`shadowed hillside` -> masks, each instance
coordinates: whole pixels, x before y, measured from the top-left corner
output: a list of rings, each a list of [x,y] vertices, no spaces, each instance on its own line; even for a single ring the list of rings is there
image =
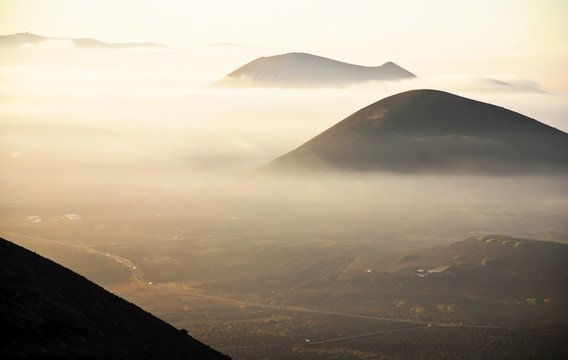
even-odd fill
[[[388,97],[358,111],[296,149],[264,166],[262,170],[286,172],[304,170],[375,171],[397,173],[453,173],[502,175],[511,174],[544,174],[568,172],[568,134],[520,114],[500,107],[435,90],[413,90]]]
[[[239,68],[214,84],[216,86],[241,87],[309,87],[307,88],[341,86],[372,81],[398,80],[412,78],[416,76],[390,61],[380,66],[370,67],[355,65],[305,53],[288,53],[280,55],[259,58]]]
[[[487,235],[485,236],[473,237],[444,246],[434,247],[395,258],[378,260],[380,266],[403,269],[413,269],[418,268],[425,271],[420,276],[428,280],[429,276],[437,276],[437,274],[430,275],[427,270],[438,269],[443,270],[443,279],[437,279],[433,282],[426,282],[427,286],[453,294],[497,300],[524,300],[528,298],[535,298],[542,302],[544,298],[564,304],[568,298],[568,244],[520,239],[501,235]]]
[[[115,359],[229,359],[187,335],[186,331],[178,330],[134,305],[112,294],[77,274],[63,267],[5,240],[0,239],[0,279],[3,287],[0,296],[0,319],[4,332],[0,343],[2,358]]]

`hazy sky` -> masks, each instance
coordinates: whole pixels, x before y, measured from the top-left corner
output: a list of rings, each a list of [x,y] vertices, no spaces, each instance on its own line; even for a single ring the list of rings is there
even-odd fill
[[[286,49],[309,52],[363,65],[377,65],[389,60],[399,63],[422,75],[431,75],[443,70],[464,73],[507,73],[536,81],[554,90],[565,88],[560,79],[568,79],[568,2],[564,0],[497,0],[453,1],[449,0],[413,1],[351,0],[347,1],[311,0],[266,1],[260,0],[230,1],[207,1],[178,0],[162,1],[136,0],[1,0],[0,5],[0,35],[27,31],[46,36],[71,37],[90,37],[109,42],[159,42],[178,47],[201,47],[211,43],[235,43],[269,48],[264,52],[283,52],[276,49]]]
[[[370,0],[330,1],[310,0],[268,1],[256,0],[234,1],[210,1],[172,0],[166,1],[128,0],[2,0],[2,21],[0,27],[2,33],[29,31],[59,36],[97,37],[109,41],[155,41],[178,45],[192,45],[213,42],[238,42],[256,45],[294,47],[315,47],[319,49],[342,49],[367,47],[367,51],[376,54],[384,51],[402,54],[437,51],[440,55],[463,51],[472,53],[484,50],[496,54],[527,53],[535,50],[566,46],[568,3],[563,0],[528,0],[427,1],[392,1]]]
[[[155,113],[185,121],[189,118],[202,120],[199,126],[240,117],[263,124],[268,111],[285,125],[294,122],[316,124],[302,134],[289,137],[303,141],[362,107],[389,95],[416,88],[434,88],[503,106],[568,132],[568,1],[564,0],[390,1],[375,0],[323,1],[271,1],[249,0],[240,1],[58,0],[0,0],[0,35],[27,32],[50,37],[69,38],[89,37],[108,42],[156,42],[165,44],[167,48],[112,51],[96,49],[64,49],[42,45],[29,48],[0,48],[0,110],[6,118],[53,118],[112,128],[131,119],[138,124],[142,118],[155,122]],[[268,56],[291,51],[301,51],[361,65],[374,66],[393,61],[419,76],[418,80],[358,89],[317,92],[204,92],[208,85],[242,65],[260,56]],[[551,95],[524,92],[526,85],[542,89]],[[520,87],[501,86],[504,81]]]

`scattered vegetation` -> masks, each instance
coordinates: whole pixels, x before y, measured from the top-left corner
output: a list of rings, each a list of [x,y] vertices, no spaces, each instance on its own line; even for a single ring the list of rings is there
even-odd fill
[[[494,266],[499,264],[500,263],[496,260],[488,257],[484,257],[481,262],[481,265],[484,266]]]
[[[419,257],[415,255],[411,254],[409,255],[402,256],[397,258],[397,261],[401,262],[412,261],[419,259]]]
[[[532,247],[536,246],[536,244],[531,242],[521,241],[519,241],[515,243],[515,247],[517,248],[522,247]]]
[[[191,238],[164,246],[150,237],[148,242],[138,241],[136,246],[100,245],[95,249],[130,259],[142,269],[145,278],[158,286],[137,283],[111,282],[106,284],[112,291],[140,306],[235,359],[374,359],[404,359],[411,355],[398,345],[420,343],[422,358],[443,359],[439,347],[452,342],[472,351],[467,356],[448,350],[456,358],[476,359],[471,342],[486,350],[487,358],[503,358],[504,351],[519,356],[517,349],[526,349],[526,343],[541,349],[545,338],[532,338],[527,329],[535,328],[547,332],[553,339],[568,318],[565,301],[568,297],[564,268],[566,249],[558,244],[544,243],[537,248],[510,245],[529,241],[494,235],[455,242],[450,245],[437,244],[430,250],[413,248],[412,241],[401,241],[399,237],[377,232],[377,227],[346,231],[327,230],[286,232],[284,242],[282,234],[268,232],[230,237]],[[515,333],[519,338],[505,340],[511,335],[486,332],[482,329],[465,333],[458,323],[516,327],[527,331]],[[425,323],[412,324],[291,310],[297,307],[315,310],[420,321]],[[427,327],[427,323],[457,324],[439,339],[426,336],[437,329]],[[419,278],[416,269],[432,269],[451,264],[450,269],[441,276]],[[200,294],[214,295],[218,298],[202,298]],[[502,342],[500,346],[492,345],[497,337]],[[105,257],[95,257],[93,261],[106,261]],[[552,341],[547,344],[558,349],[558,344]],[[360,336],[346,341],[341,337]],[[233,302],[222,298],[239,300],[246,303]],[[432,341],[432,347],[421,341]],[[404,327],[415,328],[396,332]]]

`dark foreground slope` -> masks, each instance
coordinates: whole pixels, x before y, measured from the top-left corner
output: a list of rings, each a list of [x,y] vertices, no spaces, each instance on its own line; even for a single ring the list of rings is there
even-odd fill
[[[358,111],[296,149],[262,167],[263,171],[334,170],[361,171],[376,171],[398,173],[534,174],[568,173],[568,134],[520,114],[500,107],[435,90],[413,90],[388,97]]]
[[[178,330],[134,305],[112,294],[77,274],[59,265],[0,238],[0,321],[3,331],[0,343],[2,358],[115,359],[229,359],[187,335],[185,331]]]
[[[305,53],[289,53],[280,55],[259,58],[239,68],[214,84],[216,86],[239,87],[243,86],[264,87],[307,87],[311,88],[318,87],[341,86],[372,81],[398,80],[414,78],[415,75],[391,62],[386,63],[380,66],[370,67],[355,65]]]

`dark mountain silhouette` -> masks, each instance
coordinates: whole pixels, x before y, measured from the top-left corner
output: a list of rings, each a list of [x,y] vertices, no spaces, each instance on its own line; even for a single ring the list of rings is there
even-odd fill
[[[192,338],[183,330],[178,330],[134,305],[110,293],[79,275],[53,262],[0,238],[0,278],[2,285],[0,293],[0,321],[3,331],[0,342],[1,358],[99,359],[229,359],[221,354]]]
[[[416,76],[390,61],[380,66],[370,67],[355,65],[305,53],[288,53],[280,55],[259,58],[241,67],[215,83],[214,86],[240,87],[320,87],[341,86],[372,81],[398,80],[412,78]]]
[[[32,33],[16,33],[18,34],[4,35],[0,36],[0,47],[17,47],[28,44],[35,45],[52,40],[67,40],[72,42],[76,48],[104,48],[115,49],[126,48],[155,47],[163,47],[163,44],[147,42],[148,43],[107,43],[99,40],[88,38],[61,38],[40,36]]]
[[[388,97],[358,111],[296,149],[260,168],[259,171],[276,171],[285,172],[319,170],[375,171],[397,173],[455,173],[478,174],[547,174],[568,172],[568,134],[520,114],[500,107],[435,90],[413,90]]]

